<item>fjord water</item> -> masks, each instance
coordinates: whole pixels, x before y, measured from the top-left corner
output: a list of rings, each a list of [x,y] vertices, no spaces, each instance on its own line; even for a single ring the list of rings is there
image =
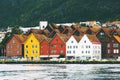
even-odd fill
[[[120,64],[0,64],[0,80],[120,80]]]

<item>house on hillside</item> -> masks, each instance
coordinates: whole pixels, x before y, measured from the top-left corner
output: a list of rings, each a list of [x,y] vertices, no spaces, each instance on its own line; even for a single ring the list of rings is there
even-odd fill
[[[80,55],[77,53],[79,52],[78,48],[79,50],[78,46],[79,44],[78,43],[82,37],[83,36],[71,36],[67,42],[66,43],[66,59],[69,60],[77,60],[77,56]]]
[[[41,60],[45,60],[49,59],[50,51],[49,50],[50,48],[49,43],[51,39],[46,37],[46,36],[43,35],[42,37],[43,39],[40,44],[41,44],[40,51],[41,49],[40,54],[40,58]]]
[[[108,58],[112,58],[116,59],[120,58],[120,37],[118,36],[113,36],[109,41],[107,44],[106,49],[107,52],[106,57]]]
[[[111,28],[106,28],[102,27],[98,32],[96,35],[99,40],[100,41],[102,46],[101,47],[102,54],[102,58],[106,58],[107,49],[106,48],[107,44],[111,38],[110,32],[111,34],[112,30]]]
[[[24,49],[24,46],[23,48],[25,37],[26,39],[26,36],[14,34],[8,41],[6,44],[6,56],[7,58],[18,57],[20,58],[24,56],[24,51],[23,53]]]
[[[60,57],[61,55],[65,57],[66,55],[66,42],[68,39],[68,37],[64,34],[56,33],[56,34],[50,42],[49,45],[50,43],[49,47],[50,45],[50,52],[49,57],[53,58],[54,57]]]
[[[79,49],[78,54],[80,54],[76,57],[79,59],[82,60],[101,60],[101,43],[100,42],[95,35],[91,35],[85,34],[82,38],[79,43]]]
[[[27,60],[40,60],[40,53],[41,49],[40,51],[41,44],[40,43],[43,39],[41,34],[35,34],[31,33],[27,38],[24,43],[24,58]]]

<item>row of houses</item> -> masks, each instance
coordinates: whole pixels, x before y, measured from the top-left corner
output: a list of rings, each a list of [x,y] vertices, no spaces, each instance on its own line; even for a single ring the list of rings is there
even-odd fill
[[[55,24],[50,24],[43,28],[46,28],[42,30],[36,29],[32,29],[28,31],[25,35],[13,35],[9,40],[6,45],[6,57],[12,57],[16,56],[19,57],[23,57],[28,60],[34,60],[45,59],[49,59],[55,57],[60,57],[62,54],[66,59],[85,60],[100,60],[104,58],[119,58],[120,54],[120,29],[108,28],[103,27],[101,28],[95,27],[97,26],[90,28],[92,27],[83,27],[76,25],[67,26],[63,25],[56,26]]]
[[[54,37],[55,38],[48,38],[44,35],[40,34],[35,34],[31,33],[28,37],[21,35],[13,35],[9,41],[8,42],[6,46],[6,56],[7,58],[16,57],[23,57],[27,60],[33,60],[48,59],[56,57],[57,58],[61,56],[61,55],[65,57],[66,59],[71,60],[69,59],[82,60],[101,60],[101,44],[98,39],[97,39],[95,35],[90,35],[86,34],[83,36],[66,36],[65,34],[61,34],[57,33]]]

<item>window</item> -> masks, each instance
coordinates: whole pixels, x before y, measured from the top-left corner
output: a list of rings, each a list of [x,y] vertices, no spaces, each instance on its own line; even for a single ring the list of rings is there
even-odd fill
[[[13,43],[15,43],[15,40],[13,40]]]
[[[104,35],[104,32],[101,32],[100,35]]]
[[[107,52],[109,53],[107,54],[111,53],[111,51],[109,48]]]
[[[114,52],[115,53],[119,53],[119,49],[114,49],[113,53]]]
[[[63,50],[61,50],[60,53],[63,54]]]
[[[73,41],[70,42],[73,43]]]
[[[56,54],[56,50],[52,50],[52,54]]]
[[[53,47],[56,48],[56,45],[54,43]]]
[[[38,50],[36,50],[36,53],[38,53]]]
[[[72,52],[75,53],[75,51]]]
[[[20,46],[20,45],[18,45],[17,47],[19,50]]]
[[[72,48],[72,46],[69,47]]]
[[[33,55],[34,54],[34,50],[32,50]]]
[[[38,48],[38,45],[36,45],[36,48]]]
[[[119,44],[115,43],[113,45],[114,49],[115,48],[119,46]]]
[[[17,51],[17,54],[20,54],[20,51]]]
[[[26,50],[26,54],[28,54],[28,50]]]
[[[75,47],[78,48],[78,46]]]
[[[56,39],[56,42],[58,42],[58,39]]]
[[[9,48],[10,48],[9,44],[8,47]]]
[[[12,51],[10,50],[9,49],[8,54],[12,54]]]
[[[26,45],[26,48],[28,48],[28,45]]]
[[[34,40],[31,40],[31,44],[33,41]]]
[[[75,46],[72,47],[75,48]]]
[[[86,40],[83,42],[86,43]]]
[[[32,48],[34,48],[34,45],[32,45]]]
[[[84,53],[84,51],[81,52]]]
[[[108,42],[107,47],[110,48],[110,43],[109,44]]]
[[[62,48],[63,46],[61,43],[60,47]]]
[[[69,53],[69,51],[66,52]]]
[[[69,45],[68,48],[69,50]]]

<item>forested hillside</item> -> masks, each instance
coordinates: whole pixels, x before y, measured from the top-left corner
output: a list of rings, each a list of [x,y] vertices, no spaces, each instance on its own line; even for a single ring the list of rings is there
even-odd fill
[[[44,20],[46,20],[50,22],[55,22],[59,23],[62,22],[77,22],[82,21],[95,20],[103,22],[107,21],[120,20],[120,0],[1,0],[0,3],[0,27],[5,27],[14,25],[29,26],[34,26],[38,25],[39,21]]]

